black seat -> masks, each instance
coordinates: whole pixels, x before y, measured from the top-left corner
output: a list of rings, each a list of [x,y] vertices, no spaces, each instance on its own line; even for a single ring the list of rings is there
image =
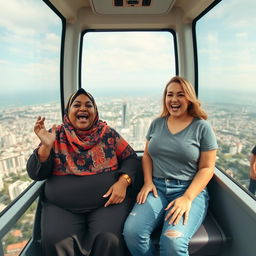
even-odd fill
[[[219,255],[220,252],[226,238],[222,230],[219,226],[215,219],[210,211],[208,211],[208,212],[205,219],[203,223],[195,234],[192,238],[189,245],[189,254],[195,256],[210,256]],[[161,228],[157,228],[153,233],[152,236],[155,246],[158,247],[159,237],[161,232]]]
[[[189,249],[189,251],[191,255],[203,256],[210,255],[219,255],[220,252],[223,245],[226,240],[226,237],[223,231],[210,211],[209,210],[204,221],[198,230],[192,238],[190,242]]]
[[[219,255],[222,247],[225,243],[227,239],[224,233],[219,225],[210,211],[208,211],[207,215],[204,221],[198,230],[192,238],[189,245],[189,252],[191,256],[213,256]],[[21,254],[21,256],[40,256],[41,254],[40,242],[41,236],[41,229],[40,225],[41,215],[41,194],[39,201],[35,218],[33,236],[29,243],[29,244]],[[141,166],[139,170],[131,188],[132,197],[134,201],[140,189],[143,184],[143,174]],[[152,235],[155,244],[158,246],[159,237],[161,232],[160,228],[154,231]]]

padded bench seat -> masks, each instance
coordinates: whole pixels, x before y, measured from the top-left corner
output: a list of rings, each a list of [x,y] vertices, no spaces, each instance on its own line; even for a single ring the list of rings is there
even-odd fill
[[[190,242],[189,249],[190,254],[193,255],[200,256],[221,255],[219,254],[220,252],[222,247],[226,241],[226,237],[223,231],[219,225],[210,211],[209,210],[204,221],[196,233],[192,238]]]
[[[189,248],[189,252],[191,256],[219,256],[222,247],[225,243],[227,239],[224,233],[221,228],[218,224],[213,215],[209,210],[204,221],[198,230],[192,238],[190,242]],[[40,229],[41,209],[40,198],[34,224],[34,229],[33,236],[28,245],[19,256],[41,256],[40,241]],[[140,168],[131,188],[130,187],[134,201],[143,183],[143,177],[142,168]],[[158,245],[160,230],[155,230],[153,234],[152,234],[154,242]]]
[[[226,240],[226,238],[222,230],[211,213],[209,210],[204,221],[198,230],[192,238],[189,245],[189,254],[195,256],[210,256],[219,255],[220,252],[223,245]],[[155,244],[158,246],[159,237],[161,232],[160,233],[161,229],[156,229],[152,235]]]
[[[224,243],[226,240],[225,236],[223,232],[209,210],[208,213],[203,223],[193,237],[190,242],[189,248],[189,252],[191,256],[218,256]],[[26,256],[41,256],[40,242],[33,240],[31,240],[29,245],[26,249],[21,255]],[[160,230],[156,230],[153,234],[154,243],[158,243],[160,232]]]

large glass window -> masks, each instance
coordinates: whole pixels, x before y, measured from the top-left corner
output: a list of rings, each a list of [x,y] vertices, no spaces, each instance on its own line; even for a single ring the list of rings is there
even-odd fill
[[[20,254],[20,253],[26,245],[31,237],[32,237],[34,217],[35,215],[37,204],[37,199],[28,209],[24,214],[17,222],[13,228],[3,237],[2,241],[2,245],[4,253],[4,255],[2,256],[16,256]]]
[[[33,149],[38,145],[39,141],[33,131],[33,126],[38,115],[45,116],[48,124],[59,123],[61,119],[60,103],[59,96],[59,79],[60,47],[62,23],[60,19],[43,1],[33,0],[14,0],[1,2],[0,15],[0,86],[1,90],[0,97],[0,212],[14,199],[23,191],[27,188],[31,181],[26,172],[26,162]]]
[[[226,0],[221,2],[213,9],[199,20],[196,25],[198,53],[199,73],[199,97],[208,111],[210,120],[216,132],[219,145],[217,167],[224,171],[238,182],[243,188],[248,188],[250,177],[250,164],[249,160],[252,148],[256,145],[256,131],[255,127],[256,121],[256,78],[255,74],[256,66],[256,40],[255,31],[256,21],[254,11],[256,7],[256,2],[249,0],[240,1],[236,0]]]
[[[144,150],[145,136],[150,123],[155,118],[159,115],[161,107],[161,99],[164,88],[169,79],[175,74],[175,58],[174,41],[172,33],[168,32],[141,32],[86,32],[83,38],[82,61],[82,87],[93,94],[97,102],[101,119],[105,120],[112,127],[122,134],[129,142],[135,150]]]

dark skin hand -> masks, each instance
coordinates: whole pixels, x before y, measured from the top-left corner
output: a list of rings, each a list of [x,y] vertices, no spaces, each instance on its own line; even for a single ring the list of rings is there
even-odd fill
[[[47,131],[44,124],[45,118],[46,117],[43,117],[39,116],[36,121],[35,125],[34,126],[34,131],[35,133],[38,137],[43,145],[47,146],[52,147],[56,137],[55,133],[56,129],[56,125],[53,125],[52,128],[52,132]]]
[[[111,186],[108,190],[103,196],[105,198],[109,197],[108,201],[105,203],[104,207],[106,207],[112,204],[119,204],[123,202],[126,196],[126,192],[128,184],[126,180],[122,178],[119,178],[119,180]]]

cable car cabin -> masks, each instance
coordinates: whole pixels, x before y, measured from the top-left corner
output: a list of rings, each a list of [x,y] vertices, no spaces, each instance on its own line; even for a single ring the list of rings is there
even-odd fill
[[[32,129],[37,116],[46,116],[46,128],[51,128],[54,123],[61,123],[68,97],[79,88],[84,88],[95,96],[101,118],[120,133],[138,153],[140,160],[143,154],[146,133],[152,120],[159,116],[163,89],[171,77],[175,75],[183,76],[194,85],[198,97],[208,115],[208,120],[214,129],[219,145],[214,176],[208,185],[210,204],[206,219],[192,239],[189,246],[190,255],[247,256],[255,256],[256,214],[253,168],[253,155],[252,150],[256,143],[255,123],[256,119],[255,104],[256,87],[255,68],[256,64],[254,12],[256,5],[253,1],[221,0],[197,0],[193,1],[177,0],[139,0],[135,1],[125,0],[44,0],[14,0],[2,3],[0,13],[1,50],[0,139],[0,255],[6,256],[23,255],[40,255],[41,230],[40,226],[41,202],[44,181],[32,182],[26,172],[26,161],[39,142]],[[142,184],[142,168],[134,180],[133,193],[134,199]],[[155,243],[158,244],[159,229],[153,233]]]

